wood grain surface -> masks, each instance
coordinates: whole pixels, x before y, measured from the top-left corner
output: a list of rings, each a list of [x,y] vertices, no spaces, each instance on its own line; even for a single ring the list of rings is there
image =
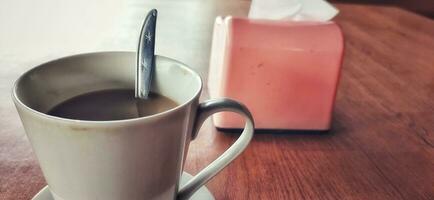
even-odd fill
[[[346,40],[346,49],[342,77],[339,87],[334,113],[333,128],[329,133],[270,131],[256,134],[250,145],[243,154],[207,184],[217,200],[224,199],[380,199],[423,199],[434,200],[434,21],[398,8],[343,4],[338,4],[341,13],[335,20],[342,26]],[[0,164],[0,200],[28,200],[46,184],[9,95],[14,80],[33,65],[53,58],[83,51],[123,49],[135,50],[135,39],[126,39],[136,34],[112,32],[113,37],[97,45],[84,48],[71,45],[70,49],[55,53],[55,48],[49,43],[38,48],[52,48],[51,53],[19,55],[0,51]],[[213,19],[218,14],[246,15],[249,1],[210,1],[206,3],[191,0],[173,3],[169,1],[129,4],[124,8],[142,10],[157,6],[161,17],[166,9],[168,17],[162,19],[159,27],[170,26],[156,31],[166,40],[157,40],[157,52],[182,61],[190,65],[206,79]],[[219,155],[238,137],[238,133],[225,133],[215,130],[209,121],[201,130],[197,139],[192,142],[185,169],[194,175]],[[137,20],[132,24],[125,23],[120,27],[135,26],[140,23],[141,16],[126,16]],[[182,23],[191,23],[186,27],[175,27],[174,19]],[[201,99],[208,99],[206,89]]]

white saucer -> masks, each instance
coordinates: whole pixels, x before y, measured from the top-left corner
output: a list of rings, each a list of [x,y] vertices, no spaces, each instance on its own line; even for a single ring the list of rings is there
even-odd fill
[[[215,199],[211,192],[204,186],[203,186],[192,196],[190,200],[215,200]],[[33,200],[54,200],[49,190],[48,186],[45,186],[42,190],[37,193],[32,199]],[[185,172],[184,172],[181,178],[181,186],[187,183],[193,176]]]

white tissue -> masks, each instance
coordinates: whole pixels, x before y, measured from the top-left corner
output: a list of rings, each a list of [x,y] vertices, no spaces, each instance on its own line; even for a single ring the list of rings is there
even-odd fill
[[[327,2],[323,0],[252,0],[248,17],[254,19],[262,19],[281,20],[304,21],[327,21],[331,19],[337,15],[339,11],[333,6]]]

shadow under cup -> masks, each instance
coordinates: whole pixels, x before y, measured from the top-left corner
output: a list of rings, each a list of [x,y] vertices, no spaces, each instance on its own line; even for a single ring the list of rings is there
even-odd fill
[[[91,121],[66,119],[45,114],[58,104],[78,95],[96,91],[111,89],[135,89],[136,54],[132,52],[100,52],[66,57],[46,63],[32,69],[20,77],[14,86],[13,99],[27,134],[53,196],[56,200],[85,199],[103,199],[107,200],[130,199],[174,199],[177,193],[179,181],[190,140],[202,85],[200,77],[185,65],[174,60],[160,56],[156,57],[156,68],[151,90],[175,101],[179,105],[169,110],[153,115],[138,118],[108,121]]]

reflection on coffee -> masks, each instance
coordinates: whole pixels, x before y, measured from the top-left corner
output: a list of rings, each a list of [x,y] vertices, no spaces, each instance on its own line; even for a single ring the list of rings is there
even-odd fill
[[[152,115],[155,114],[166,111],[177,106],[177,103],[170,99],[162,95],[151,92],[148,99],[144,100],[135,98],[134,90],[130,89],[112,89],[110,90],[105,90],[93,92],[74,97],[61,103],[53,108],[47,113],[50,115],[64,118],[84,120],[102,121],[111,120],[117,120],[128,119]]]

